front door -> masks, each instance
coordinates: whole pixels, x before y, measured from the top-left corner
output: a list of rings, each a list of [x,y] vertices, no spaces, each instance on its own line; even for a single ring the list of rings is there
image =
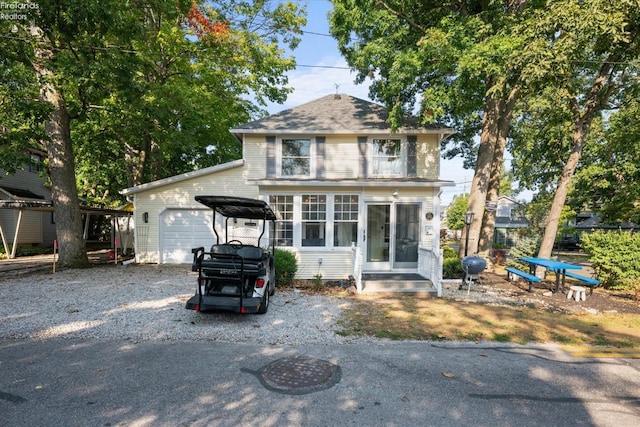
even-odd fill
[[[391,205],[387,204],[367,204],[367,224],[365,236],[365,243],[366,251],[364,268],[367,270],[381,270],[386,271],[390,270],[390,236],[391,214]]]
[[[402,203],[386,204],[372,203],[367,205],[367,217],[365,237],[365,245],[366,251],[364,269],[372,271],[389,271],[399,269],[416,269],[418,262],[418,250],[420,219],[420,203]]]

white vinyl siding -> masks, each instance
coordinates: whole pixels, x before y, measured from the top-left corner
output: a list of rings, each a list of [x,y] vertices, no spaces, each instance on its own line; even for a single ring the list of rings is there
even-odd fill
[[[360,156],[356,136],[350,135],[327,135],[325,143],[324,170],[326,179],[358,179]],[[437,179],[439,175],[439,140],[437,135],[418,135],[416,145],[416,177],[421,178]],[[266,177],[266,157],[267,149],[264,135],[246,135],[244,143],[244,158],[246,162],[245,171],[247,179],[262,179]],[[385,139],[381,136],[376,136],[369,139]],[[315,138],[309,137],[313,148]],[[282,139],[277,137],[276,144]],[[406,158],[402,163],[406,163]],[[316,166],[312,162],[312,167]],[[403,169],[403,173],[407,171]]]
[[[326,138],[325,159],[325,176],[329,179],[354,179],[358,178],[359,166],[359,154],[357,140],[354,136],[331,136]]]
[[[433,179],[438,179],[440,174],[440,143],[438,137],[435,135],[419,135],[417,140],[416,153],[416,169],[417,177]]]

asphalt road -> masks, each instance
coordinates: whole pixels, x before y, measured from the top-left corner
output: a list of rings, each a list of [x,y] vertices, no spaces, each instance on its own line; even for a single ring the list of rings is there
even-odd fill
[[[46,340],[0,340],[0,426],[409,426],[640,426],[640,360],[615,358],[601,359],[573,357],[556,346],[529,346],[408,342],[295,347],[250,345],[214,342],[153,342],[55,339]],[[329,362],[339,367],[341,375],[338,382],[326,389],[304,394],[287,394],[266,388],[256,374],[272,362],[294,356],[307,357]]]

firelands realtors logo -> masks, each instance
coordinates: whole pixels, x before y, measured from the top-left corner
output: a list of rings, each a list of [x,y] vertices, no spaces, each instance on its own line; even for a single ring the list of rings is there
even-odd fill
[[[25,2],[17,3],[0,1],[0,20],[26,21],[29,17],[29,12],[39,10],[39,3]]]

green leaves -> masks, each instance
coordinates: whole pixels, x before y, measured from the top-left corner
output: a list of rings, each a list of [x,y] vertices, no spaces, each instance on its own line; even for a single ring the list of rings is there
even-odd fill
[[[450,205],[447,209],[447,227],[452,230],[461,230],[465,227],[464,220],[464,216],[467,209],[468,202],[469,198],[468,194],[454,196],[454,197]]]
[[[64,97],[65,106],[72,118],[71,131],[76,158],[78,185],[82,194],[89,202],[117,204],[119,189],[239,158],[241,147],[228,132],[229,128],[251,119],[267,101],[283,101],[289,91],[284,73],[295,66],[295,61],[284,54],[284,47],[295,48],[305,21],[303,8],[295,2],[280,2],[274,5],[264,1],[199,2],[197,9],[205,28],[225,27],[225,38],[197,39],[189,35],[187,16],[193,5],[191,0],[122,3],[110,0],[89,4],[77,1],[56,2],[44,0],[39,2],[39,11],[33,22],[43,30],[43,40],[53,54],[47,64],[54,85]],[[0,121],[8,130],[0,134],[0,159],[6,160],[0,165],[5,171],[22,164],[15,150],[39,145],[44,136],[42,125],[51,107],[38,101],[38,85],[31,67],[35,42],[27,25],[21,25],[17,33],[12,33],[7,21],[0,21],[1,34],[12,34],[0,53]],[[256,98],[258,106],[246,101],[250,97]]]
[[[633,95],[629,100],[623,103],[618,111],[611,115],[608,121],[595,128],[597,136],[587,148],[582,164],[574,179],[574,188],[571,198],[571,203],[576,206],[589,206],[596,210],[606,223],[617,224],[624,222],[640,223],[640,189],[637,183],[640,182],[640,134],[639,130],[640,116],[640,105]]]
[[[640,277],[640,234],[624,231],[603,231],[599,230],[589,233],[583,233],[581,246],[590,256],[590,260],[599,280],[607,287],[621,289],[635,290],[637,281]]]

